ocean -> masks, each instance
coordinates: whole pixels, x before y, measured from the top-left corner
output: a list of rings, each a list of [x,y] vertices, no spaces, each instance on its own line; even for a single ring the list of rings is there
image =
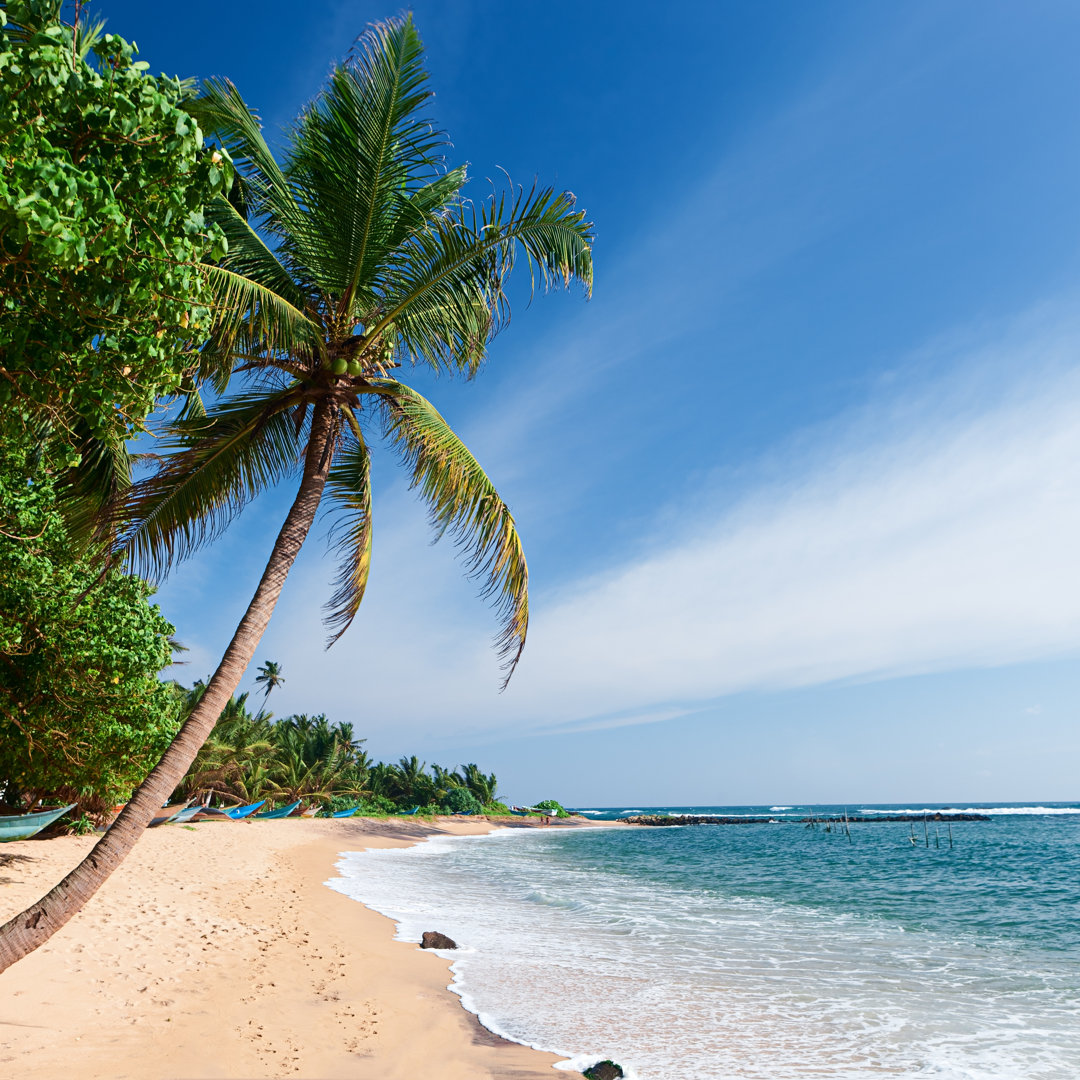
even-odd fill
[[[636,829],[507,829],[484,837],[436,838],[409,849],[345,854],[333,887],[396,920],[400,939],[418,941],[424,930],[439,930],[456,940],[452,988],[488,1028],[516,1041],[562,1054],[573,1068],[611,1057],[635,1080],[879,1080],[890,1077],[954,1080],[1076,1080],[1080,1075],[1080,804],[952,806],[989,815],[991,820],[951,824],[922,826],[927,806],[582,808],[594,820],[633,812],[768,816],[773,823]],[[838,816],[904,814],[912,820],[850,824],[850,830],[805,827],[802,818]]]

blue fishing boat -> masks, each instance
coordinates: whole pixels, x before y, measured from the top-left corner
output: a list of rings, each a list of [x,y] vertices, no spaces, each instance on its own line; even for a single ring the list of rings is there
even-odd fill
[[[254,818],[258,820],[287,818],[300,806],[301,799],[286,806],[261,813],[255,814]]]
[[[335,818],[347,818],[352,816],[360,809],[360,805],[359,804],[350,809],[334,812],[330,815]]]
[[[27,814],[0,817],[0,842],[6,842],[30,838],[76,806],[76,804],[70,804],[64,807]]]
[[[235,820],[245,818],[255,813],[259,808],[265,804],[265,799],[256,803],[234,808],[228,809],[224,811],[227,816]]]

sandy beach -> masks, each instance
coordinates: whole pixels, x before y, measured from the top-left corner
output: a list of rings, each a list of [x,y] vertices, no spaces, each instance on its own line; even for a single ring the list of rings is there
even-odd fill
[[[393,938],[393,922],[326,886],[340,851],[413,844],[435,833],[468,834],[490,831],[488,822],[443,821],[436,825],[360,819],[212,823],[150,830],[89,905],[45,946],[0,976],[0,1075],[34,1080],[205,1080],[295,1077],[310,1080],[403,1080],[436,1075],[442,1080],[530,1080],[579,1074],[552,1072],[556,1057],[510,1043],[486,1031],[448,989],[448,961]],[[93,845],[94,837],[64,837],[52,841],[9,843],[0,848],[0,921],[43,894]]]

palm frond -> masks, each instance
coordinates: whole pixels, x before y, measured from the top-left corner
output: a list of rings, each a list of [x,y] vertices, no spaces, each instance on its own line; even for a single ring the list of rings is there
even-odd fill
[[[362,35],[347,62],[334,71],[325,90],[313,102],[296,126],[286,172],[307,212],[307,221],[287,239],[326,292],[339,297],[342,313],[350,309],[359,285],[372,279],[375,267],[384,255],[396,217],[403,211],[410,191],[433,176],[441,159],[439,148],[448,140],[419,112],[431,97],[420,38],[410,17],[375,24]]]
[[[217,320],[209,341],[200,353],[199,365],[202,378],[217,378],[217,386],[221,389],[220,373],[228,373],[236,353],[257,354],[270,358],[279,353],[294,357],[315,355],[323,348],[319,327],[291,302],[273,289],[227,266],[207,266],[207,271],[214,298]]]
[[[64,517],[69,536],[76,543],[81,545],[103,540],[108,530],[102,509],[114,503],[130,488],[132,473],[132,458],[123,439],[100,438],[92,434],[87,426],[80,424],[77,429],[80,463],[68,471],[60,490],[59,507]]]
[[[373,333],[392,325],[405,351],[418,361],[469,373],[475,372],[489,340],[508,322],[510,311],[504,285],[520,251],[524,253],[533,275],[533,290],[580,281],[590,294],[592,285],[591,227],[569,193],[537,188],[492,198],[483,204],[462,204],[455,212],[430,216],[425,226],[400,247],[386,272],[387,290]]]
[[[204,419],[176,422],[156,472],[131,486],[117,503],[113,515],[121,529],[116,545],[128,554],[137,572],[153,578],[162,578],[172,564],[218,536],[250,499],[296,470],[305,443],[290,414],[299,399],[300,389],[291,385],[275,393],[239,395],[209,410]]]
[[[260,118],[245,103],[235,85],[228,80],[210,79],[203,83],[199,97],[187,104],[188,110],[199,123],[205,134],[218,139],[228,152],[236,168],[243,200],[251,208],[251,212],[275,233],[300,224],[305,216],[291,185],[274,157],[262,133]]]
[[[353,441],[339,451],[326,482],[340,515],[332,531],[332,539],[344,558],[334,583],[335,591],[325,607],[327,613],[324,620],[331,632],[328,647],[338,640],[351,623],[362,601],[370,571],[372,539],[370,456],[358,425],[352,422]]]
[[[245,217],[231,201],[219,195],[207,206],[207,219],[222,228],[228,242],[228,253],[221,261],[221,265],[271,290],[294,307],[304,308],[306,298],[286,267],[263,240]]]
[[[528,568],[513,517],[475,458],[430,402],[412,388],[391,380],[379,380],[379,384],[393,393],[377,398],[384,411],[387,438],[396,446],[412,473],[412,486],[419,490],[429,505],[431,519],[439,537],[450,530],[463,553],[469,576],[483,582],[482,595],[493,596],[503,625],[495,642],[506,671],[503,688],[508,684],[523,651],[528,625]]]

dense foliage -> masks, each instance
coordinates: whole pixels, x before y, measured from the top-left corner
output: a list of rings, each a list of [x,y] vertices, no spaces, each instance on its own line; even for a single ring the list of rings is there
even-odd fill
[[[428,766],[415,757],[403,758],[395,765],[371,761],[349,723],[331,723],[325,715],[293,715],[276,722],[266,711],[251,712],[247,693],[233,698],[177,790],[177,800],[212,795],[226,804],[254,802],[263,799],[278,806],[300,800],[330,812],[359,806],[363,814],[391,814],[419,807],[426,812],[506,813],[506,807],[497,801],[495,774],[483,774],[474,763],[455,770]],[[190,710],[206,690],[201,682],[189,690],[179,690]]]
[[[211,325],[211,297],[202,260],[224,256],[227,246],[222,230],[204,219],[204,206],[233,182],[227,153],[205,151],[199,126],[184,108],[192,92],[181,80],[150,76],[128,42],[94,28],[74,30],[59,21],[60,0],[10,0],[0,8],[0,408],[24,420],[46,416],[75,436],[113,437],[140,425],[159,397],[179,391],[193,348]]]
[[[83,811],[94,814],[127,797],[177,731],[180,704],[173,687],[159,681],[159,672],[171,662],[171,626],[148,600],[153,590],[146,582],[113,569],[103,573],[75,553],[56,508],[54,482],[39,447],[11,436],[0,436],[0,797],[10,805],[29,806],[42,797],[54,802],[78,801]]]

